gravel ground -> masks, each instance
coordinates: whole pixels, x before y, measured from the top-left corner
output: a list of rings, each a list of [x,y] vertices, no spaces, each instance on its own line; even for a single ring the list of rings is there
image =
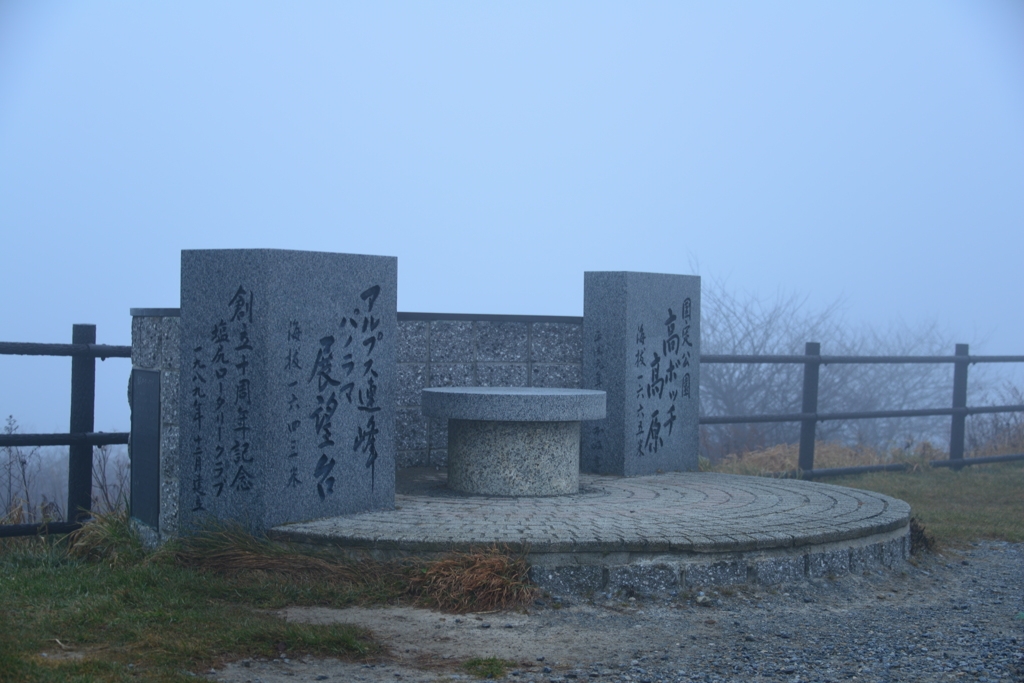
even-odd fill
[[[767,681],[779,682],[846,681],[1024,681],[1024,544],[981,542],[959,550],[921,556],[901,569],[765,588],[759,586],[659,598],[612,596],[545,598],[525,613],[507,613],[455,616],[408,608],[365,610],[289,609],[282,615],[295,621],[345,621],[370,627],[392,652],[387,660],[357,664],[313,659],[236,662],[205,674],[211,680],[259,683],[308,680],[380,682],[473,680],[457,664],[473,657],[498,657],[515,663],[500,680],[539,683],[590,681],[627,683]]]

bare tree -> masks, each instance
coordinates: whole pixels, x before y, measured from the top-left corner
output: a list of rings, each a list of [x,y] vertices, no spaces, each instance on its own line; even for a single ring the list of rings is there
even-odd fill
[[[6,446],[2,448],[4,456],[2,467],[3,479],[0,483],[0,495],[4,496],[0,503],[0,516],[15,522],[22,521],[29,523],[35,521],[35,509],[31,501],[38,468],[37,456],[38,446],[27,451],[18,447]],[[9,435],[17,433],[19,427],[15,418],[8,416],[4,428],[4,434]]]
[[[772,299],[730,293],[721,281],[711,280],[702,291],[702,353],[740,355],[803,355],[806,341],[820,341],[823,355],[950,355],[955,345],[935,324],[915,329],[899,323],[881,330],[867,327],[853,328],[843,323],[839,300],[821,310],[810,310],[805,297],[778,294]],[[952,387],[952,365],[920,364],[880,365],[823,365],[819,377],[819,412],[871,411],[950,406]],[[701,370],[701,408],[704,415],[757,415],[801,412],[803,364],[705,364]],[[828,421],[817,424],[818,439],[877,448],[908,447],[918,442],[948,438],[949,418],[896,418],[875,420]],[[702,454],[714,460],[731,453],[739,454],[799,440],[799,423],[759,423],[702,427]],[[972,370],[973,395],[984,394],[987,384],[983,375]]]
[[[1024,413],[995,413],[975,415],[967,420],[966,449],[976,455],[999,455],[1024,453]],[[993,404],[1006,405],[1024,405],[1024,393],[1020,388],[1006,382],[994,395]]]
[[[124,449],[119,449],[106,445],[97,447],[94,451],[93,470],[93,510],[99,512],[107,512],[122,509],[127,503],[127,495],[129,475],[129,465],[127,455]]]
[[[0,449],[0,516],[5,523],[30,523],[64,518],[64,504],[67,494],[68,448],[25,448],[6,446]],[[126,450],[115,446],[101,446],[94,449],[93,468],[93,509],[100,512],[118,510],[127,504],[127,492],[129,477],[129,465]],[[14,416],[8,416],[3,430],[5,434],[16,434],[20,428]]]

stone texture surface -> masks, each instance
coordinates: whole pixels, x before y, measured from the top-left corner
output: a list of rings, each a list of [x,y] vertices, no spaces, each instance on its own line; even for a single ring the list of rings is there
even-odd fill
[[[430,374],[428,382],[430,387],[460,386],[471,386],[475,385],[474,376],[474,365],[470,363],[431,363],[430,368]]]
[[[531,385],[535,387],[564,388],[580,388],[582,384],[582,370],[580,365],[568,364],[545,364],[533,363],[532,368],[532,380]]]
[[[160,391],[161,397],[160,408],[162,425],[179,425],[179,373],[177,369],[165,369],[161,371],[161,386]]]
[[[134,317],[132,323],[132,366],[144,369],[155,369],[159,367],[160,350],[161,350],[160,318],[150,317]]]
[[[481,321],[475,323],[476,349],[475,361],[492,362],[526,362],[529,358],[529,324],[518,322],[501,322]]]
[[[396,404],[400,406],[419,406],[421,391],[429,385],[427,376],[428,368],[427,364],[413,363],[405,363],[397,365],[397,381]]]
[[[159,529],[162,539],[177,534],[179,527],[180,487],[179,466],[179,442],[180,432],[177,425],[170,426],[164,425],[161,433],[160,456],[161,473],[160,494]]]
[[[797,556],[758,559],[752,563],[754,580],[758,583],[764,585],[772,585],[802,580],[805,576],[806,562],[804,556]]]
[[[905,558],[910,509],[905,502],[872,492],[807,481],[771,479],[708,473],[675,473],[631,478],[580,474],[580,493],[568,496],[499,498],[458,494],[447,488],[445,472],[428,469],[402,474],[403,487],[395,498],[399,509],[277,527],[271,534],[276,538],[314,545],[328,545],[381,558],[437,553],[497,543],[526,549],[528,563],[538,568],[530,577],[552,593],[568,592],[571,585],[586,586],[576,592],[613,588],[611,576],[667,576],[627,566],[664,567],[679,577],[679,590],[745,583],[777,584],[808,579],[810,566],[860,555],[881,561],[884,549],[891,566],[899,567]]]
[[[807,556],[807,576],[814,578],[833,576],[839,576],[849,572],[849,562],[850,554],[848,549],[837,549],[819,553],[812,553]]]
[[[131,491],[133,497],[152,495],[159,496],[158,529],[136,521],[136,525],[149,541],[156,543],[167,539],[177,533],[180,490],[179,477],[179,421],[180,417],[179,368],[179,320],[176,309],[132,309],[132,359],[134,368],[160,371],[160,385],[159,483],[157,492]]]
[[[872,545],[856,548],[851,548],[850,553],[850,573],[858,573],[873,570],[882,564],[882,548],[881,544],[872,544]]]
[[[160,359],[160,368],[177,370],[179,366],[180,350],[180,316],[169,316],[161,318],[160,329],[161,342]]]
[[[416,450],[399,450],[397,458],[397,467],[404,468],[426,467],[430,464],[429,457],[429,452],[425,449],[420,449]]]
[[[418,408],[398,408],[396,414],[396,446],[399,451],[408,450],[425,450],[428,446],[428,427],[429,421]]]
[[[678,565],[659,563],[642,562],[637,564],[620,566],[609,569],[606,588],[612,591],[616,591],[643,596],[662,595],[679,588],[679,570]]]
[[[402,363],[427,363],[429,359],[429,347],[428,343],[429,325],[426,321],[399,321],[398,328],[397,362]]]
[[[429,462],[431,467],[439,471],[443,468],[447,468],[447,458],[448,456],[446,448],[432,448],[429,452]]]
[[[463,362],[473,359],[475,354],[475,346],[473,336],[473,321],[448,321],[442,320],[430,322],[430,362]]]
[[[604,587],[606,583],[605,568],[599,565],[561,566],[545,567],[533,564],[530,568],[528,575],[531,581],[542,586],[553,596],[588,594]]]
[[[477,363],[477,385],[487,387],[527,387],[529,376],[526,363]]]
[[[430,449],[447,449],[448,443],[448,422],[447,418],[428,418],[429,430],[428,440]]]
[[[700,278],[693,276],[625,272],[589,272],[584,275],[583,388],[605,390],[608,394],[608,418],[584,426],[581,462],[584,471],[631,476],[650,474],[660,471],[687,471],[696,470],[698,458]]]
[[[881,546],[881,554],[883,566],[890,567],[897,565],[909,557],[909,533],[900,537],[889,540]]]
[[[479,319],[447,319],[442,315],[437,319],[421,314],[403,314],[410,316],[398,322],[398,405],[410,407],[419,406],[420,389],[430,386],[460,386],[578,388],[582,387],[582,318],[552,319],[515,316],[502,317],[483,316]],[[446,447],[446,427],[428,430],[428,450],[435,452]],[[399,448],[398,463],[420,462],[420,455],[404,453]],[[429,460],[434,464],[444,461],[435,454]],[[399,443],[409,443],[400,436]]]
[[[684,572],[686,586],[690,588],[739,584],[746,583],[748,578],[748,571],[746,562],[742,560],[728,560],[699,564],[687,565]]]
[[[199,250],[182,252],[180,340],[181,366],[181,514],[188,522],[206,515],[239,521],[258,531],[284,522],[388,508],[394,505],[396,367],[396,259],[391,257],[256,249],[248,250]]]
[[[577,493],[579,489],[579,422],[502,422],[450,419],[448,431],[448,485],[452,490],[479,495],[504,496],[551,496]]]
[[[526,387],[433,387],[423,390],[421,404],[424,414],[434,417],[464,420],[518,421],[576,421],[602,419],[605,414],[605,394],[601,391],[569,389]]]
[[[582,355],[582,326],[571,323],[547,323],[539,322],[532,324],[531,335],[532,339],[531,350],[531,361],[538,363],[579,363]]]

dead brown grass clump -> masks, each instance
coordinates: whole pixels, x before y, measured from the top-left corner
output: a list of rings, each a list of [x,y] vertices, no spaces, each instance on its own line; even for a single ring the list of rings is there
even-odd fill
[[[264,538],[256,538],[239,525],[229,524],[212,524],[191,535],[184,536],[165,546],[162,552],[180,565],[213,572],[223,576],[235,577],[250,574],[272,575],[284,579],[306,579],[358,585],[366,584],[371,578],[377,580],[388,574],[394,574],[396,567],[369,559],[358,562],[318,556],[293,550]]]
[[[127,506],[122,506],[106,513],[94,513],[91,519],[84,523],[82,527],[68,535],[66,541],[69,556],[95,562],[105,562],[110,566],[125,566],[142,560],[147,554],[141,539],[133,527]]]
[[[922,522],[917,517],[912,516],[910,520],[911,554],[916,555],[922,552],[928,552],[934,550],[936,546],[936,542],[931,533],[927,530]]]
[[[455,613],[515,608],[533,599],[536,588],[527,579],[528,567],[524,554],[505,547],[475,549],[465,553],[450,553],[433,560],[413,559],[385,561],[318,556],[279,545],[267,539],[254,537],[241,527],[234,525],[214,525],[176,540],[160,551],[177,564],[230,577],[269,578],[325,585],[346,589],[350,601],[366,604],[405,602]]]
[[[528,582],[525,553],[513,551],[509,548],[496,546],[464,553],[452,553],[440,559],[423,563],[412,582],[412,588],[420,605],[455,613],[491,611],[522,606],[534,598],[537,588]]]

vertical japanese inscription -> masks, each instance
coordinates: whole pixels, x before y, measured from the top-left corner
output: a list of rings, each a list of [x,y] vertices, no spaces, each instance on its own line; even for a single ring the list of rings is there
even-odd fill
[[[637,423],[636,440],[636,455],[640,457],[644,456],[644,427],[646,415],[643,403],[644,399],[644,387],[645,371],[641,368],[647,368],[647,363],[645,358],[646,350],[646,335],[644,326],[641,322],[636,329],[636,351],[634,361],[634,365],[636,369],[636,395],[637,405],[635,418]]]
[[[194,428],[191,451],[192,459],[192,512],[205,511],[205,497],[207,493],[204,478],[204,461],[206,450],[202,429],[206,410],[206,400],[205,386],[207,382],[207,367],[202,358],[204,347],[200,345],[193,348],[191,362],[192,368],[191,381],[192,387],[191,391],[192,399],[190,414],[190,419]]]
[[[192,442],[192,512],[206,511],[206,496],[222,497],[226,488],[241,492],[250,491],[254,485],[250,447],[251,379],[249,375],[249,356],[253,349],[249,336],[249,326],[253,321],[254,293],[241,285],[227,298],[224,315],[212,325],[204,336],[206,343],[192,348],[192,389],[191,420],[194,427]],[[204,461],[212,457],[212,468]]]
[[[690,339],[691,319],[691,298],[686,298],[678,309],[668,308],[657,338],[648,358],[647,337],[642,323],[638,326],[634,362],[636,370],[637,427],[636,438],[636,456],[643,456],[647,453],[656,453],[664,446],[666,437],[671,436],[678,417],[677,411],[681,401],[692,401],[690,386],[690,368],[692,360],[693,345]]]
[[[381,409],[377,402],[379,372],[374,367],[375,360],[374,351],[384,339],[380,318],[373,314],[374,305],[381,292],[381,285],[374,285],[362,291],[350,314],[340,320],[337,335],[329,332],[320,337],[307,381],[315,390],[315,406],[308,416],[317,440],[318,457],[312,471],[316,493],[321,500],[334,493],[335,478],[333,472],[338,463],[339,444],[352,443],[351,452],[365,457],[364,465],[371,473],[371,491],[375,486],[375,466],[378,458],[377,437],[380,432],[375,416]],[[354,434],[335,436],[334,420],[339,407],[357,413]],[[292,475],[297,484],[301,483],[295,470]]]
[[[392,445],[394,436],[389,401],[395,297],[395,259],[388,257],[258,249],[254,250],[187,250],[182,253],[180,349],[182,359],[179,494],[183,524],[204,515],[236,520],[258,531],[281,523],[393,506]]]
[[[286,385],[284,395],[288,398],[283,428],[287,445],[285,457],[288,477],[285,488],[298,488],[303,483],[299,476],[299,466],[297,462],[299,455],[299,446],[298,442],[303,406],[299,398],[301,392],[299,387],[303,368],[301,361],[302,352],[303,330],[301,322],[293,319],[288,321],[285,333],[286,351],[284,362]]]
[[[352,450],[366,455],[365,467],[371,469],[371,491],[375,485],[375,467],[378,456],[376,443],[379,432],[376,422],[376,414],[382,408],[377,405],[377,379],[380,373],[373,369],[374,360],[371,356],[378,342],[382,341],[384,337],[383,330],[378,329],[381,322],[380,318],[371,315],[374,304],[381,291],[380,285],[374,285],[361,293],[360,297],[366,308],[360,328],[361,346],[365,352],[361,385],[358,394],[357,409],[362,415],[360,422],[365,419],[365,423],[358,427]],[[358,308],[354,311],[358,314]]]
[[[228,331],[234,345],[234,372],[229,374],[233,383],[233,394],[232,417],[228,471],[232,475],[228,487],[239,492],[249,492],[253,487],[254,482],[252,465],[250,412],[252,407],[250,368],[249,358],[254,349],[249,337],[249,325],[253,323],[253,293],[240,285],[228,304],[230,315],[228,322]]]

